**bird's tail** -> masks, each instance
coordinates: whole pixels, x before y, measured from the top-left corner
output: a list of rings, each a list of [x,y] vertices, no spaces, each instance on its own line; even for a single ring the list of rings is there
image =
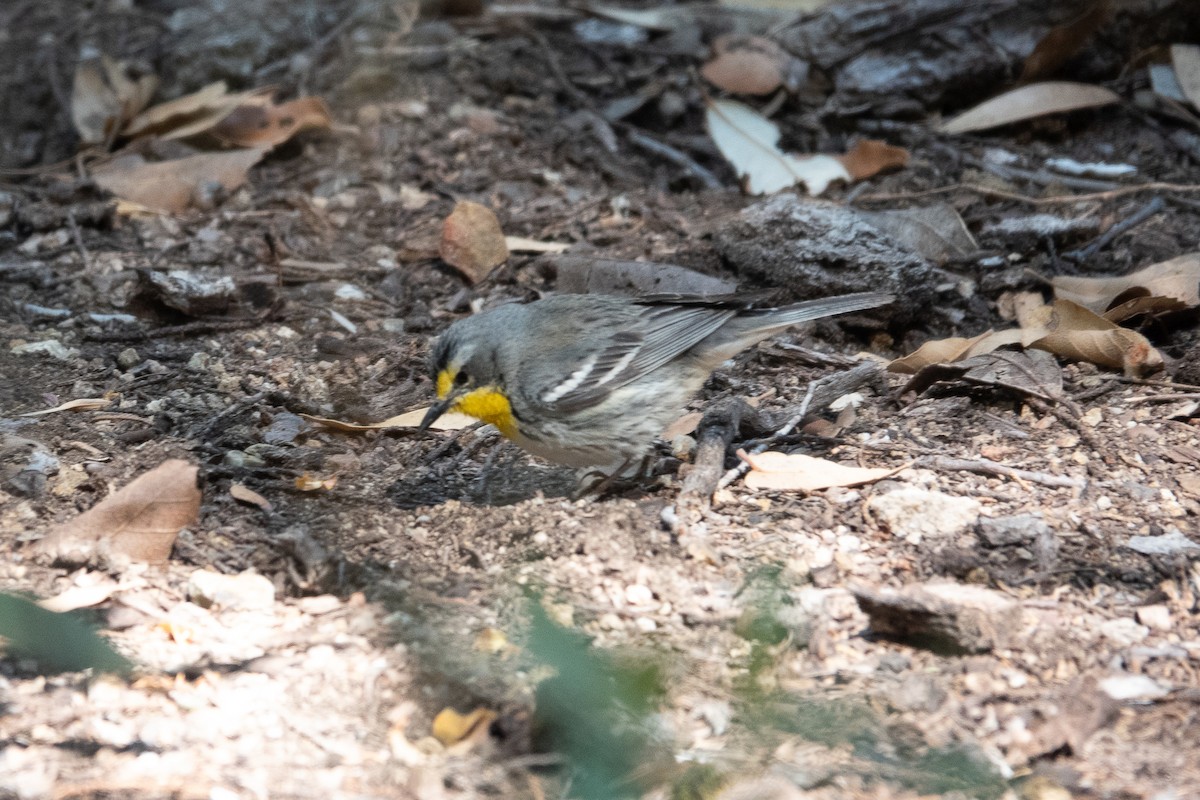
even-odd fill
[[[746,348],[794,325],[839,314],[866,310],[889,304],[895,300],[895,295],[882,292],[864,292],[810,300],[782,307],[746,310],[741,312],[722,327],[704,343],[718,364]]]

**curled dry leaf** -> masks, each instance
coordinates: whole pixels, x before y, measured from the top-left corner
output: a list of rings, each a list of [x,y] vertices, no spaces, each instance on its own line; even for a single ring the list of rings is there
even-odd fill
[[[880,140],[865,139],[857,141],[848,153],[839,157],[853,181],[861,180],[888,170],[903,168],[907,165],[910,157],[909,151],[902,147],[894,146]]]
[[[451,708],[445,708],[434,718],[431,728],[432,735],[446,747],[462,744],[469,746],[476,744],[487,738],[490,724],[498,718],[496,712],[485,708],[478,708],[464,715]]]
[[[1141,333],[1122,328],[1074,302],[1056,299],[1044,328],[1044,334],[1027,345],[1062,357],[1085,361],[1101,366],[1123,370],[1127,376],[1137,377],[1157,371],[1164,363],[1161,355]]]
[[[444,221],[439,251],[441,258],[456,269],[473,284],[486,277],[492,269],[508,259],[508,250],[500,224],[495,214],[485,206],[471,201],[460,201]]]
[[[298,415],[311,422],[345,432],[357,432],[397,428],[417,428],[428,410],[427,406],[398,415],[377,423],[357,424],[302,414]],[[431,425],[430,429],[439,431],[460,430],[476,423],[476,419],[457,412],[447,412]]]
[[[235,190],[246,182],[249,169],[261,160],[265,152],[261,148],[205,153],[159,162],[148,162],[141,155],[131,154],[120,156],[94,171],[93,176],[98,185],[122,199],[154,211],[169,213],[179,213],[194,204],[205,205],[210,188],[217,186],[227,191]]]
[[[1120,97],[1109,89],[1096,85],[1071,82],[1056,81],[1031,84],[1010,91],[988,100],[945,123],[942,127],[943,132],[954,134],[988,129],[1051,114],[1098,107],[1118,102]]]
[[[272,91],[268,88],[230,94],[224,81],[218,81],[192,93],[152,106],[136,116],[120,131],[123,136],[133,138],[152,136],[165,140],[177,140],[204,133],[220,122],[244,102],[250,102]]]
[[[1026,83],[1043,78],[1055,72],[1080,51],[1096,31],[1109,21],[1112,9],[1110,0],[1098,0],[1082,14],[1067,22],[1053,28],[1043,36],[1024,63],[1020,81]]]
[[[970,384],[1001,388],[1037,397],[1048,402],[1054,402],[1062,397],[1062,370],[1055,358],[1046,351],[1030,350],[1021,352],[998,351],[976,356],[954,363],[931,364],[921,369],[902,390],[903,394],[921,394],[936,383],[948,381],[961,381]]]
[[[1192,253],[1146,267],[1128,275],[1093,278],[1066,276],[1058,276],[1051,281],[1056,297],[1076,303],[1097,313],[1104,313],[1130,301],[1142,298],[1164,298],[1177,301],[1187,308],[1200,307],[1200,253]],[[1164,310],[1177,310],[1164,304]]]
[[[891,361],[887,366],[888,371],[901,374],[915,374],[921,370],[932,365],[956,362],[970,357],[987,346],[987,341],[993,334],[992,330],[972,338],[952,337],[944,339],[927,341],[911,354]]]
[[[166,562],[179,530],[197,520],[202,494],[197,485],[198,467],[183,460],[172,459],[145,473],[76,518],[52,531],[38,544],[38,549],[58,560],[74,564],[88,562],[99,556],[117,553],[138,561],[157,563]]]
[[[753,488],[810,492],[828,488],[856,486],[886,478],[904,469],[907,465],[896,468],[866,468],[843,465],[827,460],[796,453],[788,454],[772,451],[752,455],[740,449],[736,454],[752,468],[745,478],[746,485]]]
[[[732,34],[718,37],[713,43],[713,58],[701,68],[701,75],[716,87],[735,94],[768,95],[783,86],[794,91],[804,79],[804,66],[772,40],[759,36]]]
[[[79,64],[74,75],[71,103],[72,123],[84,144],[98,144],[110,141],[126,122],[144,108],[158,86],[158,79],[152,75],[130,77],[127,62],[118,62],[105,55],[97,59],[90,59]]]
[[[1173,44],[1170,49],[1173,67],[1179,87],[1188,100],[1196,109],[1200,111],[1200,45],[1192,44]]]
[[[273,147],[286,141],[301,131],[315,129],[329,129],[334,121],[325,103],[318,97],[304,97],[278,104],[265,97],[241,104],[210,129],[213,136],[227,144],[239,147]]]

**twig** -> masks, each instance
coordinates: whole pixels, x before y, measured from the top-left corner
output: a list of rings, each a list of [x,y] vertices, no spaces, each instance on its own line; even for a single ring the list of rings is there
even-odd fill
[[[267,395],[267,391],[260,391],[235,402],[193,429],[189,434],[189,438],[205,439],[212,430],[226,420],[260,403]]]
[[[1036,198],[972,183],[964,183],[913,192],[883,193],[864,195],[857,198],[857,202],[890,202],[964,191],[969,191],[985,196],[1037,206],[1064,203],[1103,201],[1148,191],[1185,193],[1200,192],[1200,184],[1181,184],[1154,182],[1145,184],[1126,186],[1114,190],[1074,195],[1058,195]]]
[[[718,486],[727,450],[740,426],[742,414],[750,408],[741,398],[732,398],[715,406],[705,413],[696,432],[697,443],[692,470],[685,479],[674,507],[673,531],[679,539],[697,532],[700,521],[711,506],[711,499]]]
[[[882,375],[883,369],[879,363],[865,360],[852,369],[830,375],[818,380],[810,382],[805,395],[798,408],[779,429],[749,450],[750,455],[757,454],[765,451],[774,443],[787,436],[803,421],[812,405],[821,407],[867,383],[871,383]],[[724,488],[750,470],[749,464],[742,462],[725,473],[715,488]]]
[[[1127,404],[1150,403],[1169,402],[1183,400],[1200,400],[1200,393],[1177,393],[1173,394],[1164,394],[1123,398],[1121,402]]]
[[[1131,216],[1113,225],[1103,234],[1095,239],[1085,247],[1064,253],[1061,256],[1076,262],[1086,261],[1118,237],[1162,211],[1164,207],[1164,203],[1161,197],[1156,196]]]
[[[632,144],[662,157],[685,170],[700,181],[708,189],[720,189],[723,185],[719,179],[710,171],[683,152],[644,133],[630,126],[623,126]]]
[[[1087,485],[1087,481],[1069,477],[1014,468],[986,459],[962,459],[939,456],[917,458],[913,466],[948,471],[964,471],[1009,478],[1014,480],[1040,484],[1045,486],[1084,489]]]
[[[74,242],[81,256],[85,269],[90,269],[92,265],[90,254],[83,241],[82,234],[73,209],[68,211],[67,218]]]

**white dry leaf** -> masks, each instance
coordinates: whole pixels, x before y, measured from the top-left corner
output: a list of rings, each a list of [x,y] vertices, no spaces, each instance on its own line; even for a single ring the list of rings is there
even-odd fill
[[[377,423],[358,424],[304,414],[298,415],[308,421],[344,432],[356,432],[397,428],[417,428],[430,407],[422,407],[387,419]],[[429,426],[430,430],[440,431],[459,430],[475,424],[479,420],[457,412],[447,412]]]
[[[771,194],[803,182],[810,195],[819,195],[835,180],[850,182],[852,177],[839,159],[825,155],[800,157],[782,152],[777,146],[781,133],[775,124],[744,104],[727,100],[718,100],[707,103],[706,117],[709,133],[717,147],[738,173],[746,192],[753,195]]]
[[[505,236],[505,242],[509,252],[540,253],[561,253],[566,251],[571,245],[567,243],[535,240],[530,238],[517,236]]]
[[[1181,90],[1193,107],[1200,110],[1200,45],[1190,44],[1173,44],[1170,49],[1173,67],[1177,81]]]
[[[1052,81],[1026,85],[1002,94],[978,105],[943,124],[942,131],[953,134],[988,129],[1051,114],[1098,107],[1118,102],[1121,98],[1114,92],[1098,85],[1061,81]]]
[[[739,450],[737,455],[752,467],[745,479],[746,485],[752,488],[811,492],[829,488],[856,486],[880,480],[895,474],[905,467],[891,469],[854,467],[798,453],[787,454],[773,451],[751,454]]]

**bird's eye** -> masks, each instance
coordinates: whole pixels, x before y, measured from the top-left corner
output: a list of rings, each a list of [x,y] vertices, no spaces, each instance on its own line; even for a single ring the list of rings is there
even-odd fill
[[[454,382],[455,384],[461,386],[465,385],[469,382],[469,378],[468,374],[464,371],[460,371],[455,375]]]

